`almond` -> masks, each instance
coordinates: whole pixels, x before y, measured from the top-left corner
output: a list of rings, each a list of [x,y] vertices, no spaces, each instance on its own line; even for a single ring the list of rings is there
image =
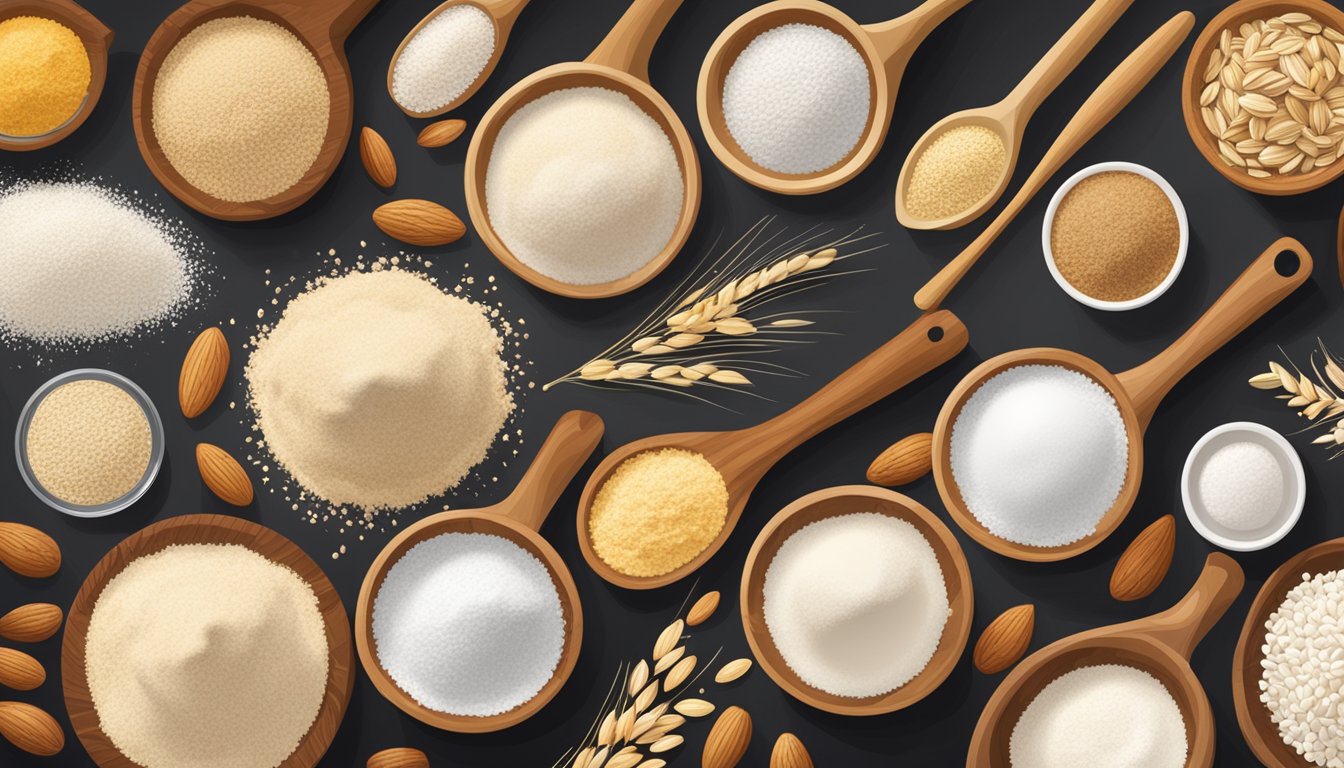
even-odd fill
[[[1117,600],[1130,601],[1149,596],[1160,584],[1168,570],[1172,560],[1175,542],[1175,518],[1169,514],[1160,518],[1142,531],[1122,554],[1116,564],[1110,580],[1110,594]]]
[[[35,528],[23,524],[0,522],[0,561],[16,573],[31,578],[45,578],[53,575],[59,570],[62,558],[59,547],[53,539]]]
[[[380,134],[368,126],[361,128],[359,144],[360,157],[366,171],[372,181],[378,186],[386,189],[394,185],[397,178],[397,171],[395,159],[389,146]]]
[[[1028,648],[1034,630],[1034,605],[1024,604],[1009,609],[992,621],[981,634],[973,653],[973,663],[983,674],[995,674],[1008,668],[1017,662]]]
[[[917,433],[902,439],[885,450],[874,459],[867,471],[867,479],[874,484],[885,486],[900,486],[914,482],[930,472],[932,464],[932,433]]]
[[[426,754],[417,749],[404,747],[383,750],[371,756],[367,762],[367,768],[428,768],[429,762]]]
[[[720,593],[716,591],[711,591],[700,597],[692,606],[688,612],[685,622],[687,626],[695,627],[708,620],[715,612],[720,601]]]
[[[794,735],[786,732],[779,736],[772,751],[770,762],[770,768],[813,768],[813,762],[803,743]]]
[[[46,680],[45,668],[33,657],[16,649],[0,648],[0,685],[19,691],[31,691],[41,686]]]
[[[186,353],[179,378],[178,396],[182,413],[188,418],[198,417],[213,403],[225,381],[230,360],[230,352],[227,341],[219,327],[211,327],[202,331],[193,342]]]
[[[64,734],[59,724],[46,712],[29,704],[17,702],[0,702],[0,734],[18,748],[28,753],[40,756],[54,756],[63,750],[65,739]]]
[[[451,143],[463,133],[466,127],[466,121],[458,119],[448,119],[432,123],[424,128],[417,137],[417,144],[422,147],[431,148],[441,147]]]
[[[227,503],[239,507],[248,506],[253,500],[253,489],[250,479],[240,464],[222,448],[206,443],[199,443],[196,448],[196,455],[198,466],[203,482],[214,494]]]
[[[35,643],[44,641],[55,635],[63,622],[63,613],[61,607],[47,603],[34,603],[17,607],[0,618],[0,637],[12,642]]]
[[[464,235],[466,230],[462,221],[448,209],[431,201],[420,199],[404,199],[387,203],[374,210],[373,220],[377,227],[389,236],[412,245],[429,246],[444,245],[455,241]]]
[[[706,740],[702,758],[702,768],[734,768],[744,755],[750,742],[752,731],[752,721],[750,715],[740,707],[732,706],[722,712],[714,724]]]

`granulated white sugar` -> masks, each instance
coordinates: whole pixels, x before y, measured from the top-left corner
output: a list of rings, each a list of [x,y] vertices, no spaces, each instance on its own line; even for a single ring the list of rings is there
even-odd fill
[[[392,96],[404,109],[422,113],[442,108],[455,100],[474,83],[492,57],[497,42],[494,21],[484,10],[473,4],[452,5],[436,15],[409,40],[394,64],[392,76]]]
[[[101,729],[127,758],[145,768],[275,768],[294,752],[320,712],[328,677],[328,649],[325,626],[313,589],[295,572],[239,545],[193,544],[172,546],[132,561],[104,587],[91,614],[85,648],[85,672]]]
[[[246,367],[250,400],[267,447],[282,466],[302,487],[328,502],[372,509],[405,507],[454,488],[486,455],[515,405],[507,385],[501,338],[481,305],[447,293],[418,273],[395,268],[319,280],[289,303],[279,321],[260,335]]]
[[[827,518],[799,529],[782,544],[767,568],[764,584],[764,616],[771,637],[788,666],[808,684],[837,696],[866,697],[887,693],[909,682],[927,666],[937,647],[950,612],[944,577],[931,545],[913,524],[879,513],[856,513]]]
[[[0,329],[7,336],[52,345],[83,343],[128,335],[178,315],[193,298],[195,267],[186,254],[191,239],[181,228],[149,215],[123,194],[94,184],[69,182],[22,183],[0,193]]]
[[[1189,746],[1181,709],[1163,683],[1146,671],[1124,665],[1107,664],[1078,668],[1057,677],[1042,689],[1025,709],[1014,728],[1010,740],[1010,765],[1020,768],[1183,768]]]
[[[951,438],[951,467],[955,483],[970,513],[995,536],[1024,545],[1045,547],[1067,545],[1091,534],[1122,491],[1128,467],[1128,440],[1125,424],[1115,400],[1106,389],[1082,373],[1056,365],[1020,365],[1006,370],[985,381],[966,401],[953,424]]]
[[[553,675],[561,657],[567,632],[559,594],[546,566],[531,553],[502,536],[476,533],[446,533],[416,544],[390,568],[373,602],[372,628],[377,659],[399,687],[428,709],[463,716],[490,716],[507,712],[533,699]]]
[[[722,107],[728,130],[741,149],[757,164],[777,173],[804,174],[826,170],[843,160],[863,136],[870,108],[870,74],[865,60],[847,38],[823,27],[794,23],[770,29],[752,40],[733,63],[724,81]]]
[[[521,107],[500,129],[485,172],[486,201],[490,224],[511,253],[528,266],[553,279],[573,285],[599,284],[623,278],[639,270],[662,252],[673,235],[682,210],[685,193],[680,167],[671,143],[660,125],[625,94],[604,88],[586,87],[553,91]]]
[[[1302,581],[1291,589],[1265,623],[1266,634],[1261,649],[1263,656],[1259,699],[1266,707],[1283,741],[1310,763],[1328,768],[1344,768],[1344,730],[1339,726],[1344,720],[1344,578],[1338,570],[1318,574],[1302,573]]]
[[[1215,522],[1235,532],[1251,532],[1266,526],[1278,515],[1284,504],[1285,482],[1284,471],[1274,453],[1258,442],[1239,441],[1219,447],[1203,463],[1197,479],[1198,506]]]

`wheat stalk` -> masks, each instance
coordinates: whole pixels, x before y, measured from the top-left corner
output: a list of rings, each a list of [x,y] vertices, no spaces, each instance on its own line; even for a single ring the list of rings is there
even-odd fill
[[[1337,449],[1332,459],[1344,453],[1344,395],[1344,366],[1318,338],[1319,354],[1313,352],[1310,358],[1311,377],[1295,366],[1291,370],[1273,361],[1269,362],[1269,371],[1250,378],[1248,383],[1253,387],[1264,390],[1283,390],[1277,397],[1311,423],[1308,428],[1328,428],[1327,432],[1316,437],[1312,442]]]

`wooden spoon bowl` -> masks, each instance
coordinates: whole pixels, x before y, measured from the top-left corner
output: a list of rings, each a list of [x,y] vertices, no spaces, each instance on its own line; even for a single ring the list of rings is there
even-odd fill
[[[439,513],[418,521],[391,540],[373,562],[361,586],[355,614],[356,644],[361,664],[380,693],[402,711],[423,723],[443,730],[462,733],[484,733],[508,728],[527,720],[554,698],[573,672],[582,646],[583,614],[578,589],[566,564],[552,546],[537,532],[566,487],[602,438],[603,423],[596,414],[573,410],[560,418],[515,491],[501,503],[488,508]],[[532,554],[546,567],[559,594],[566,631],[563,653],[551,678],[531,700],[504,713],[487,717],[454,715],[425,707],[399,686],[379,662],[373,630],[373,609],[378,593],[390,569],[417,544],[447,533],[479,533],[503,537]]]
[[[88,55],[90,64],[90,81],[87,93],[81,106],[66,122],[49,132],[35,136],[17,137],[0,134],[0,149],[12,151],[29,151],[50,146],[62,140],[82,125],[98,103],[106,82],[108,52],[114,37],[113,31],[73,0],[21,0],[5,4],[0,10],[0,22],[20,16],[35,16],[57,21],[72,30],[80,39]]]
[[[465,166],[465,193],[469,215],[482,241],[504,266],[524,280],[547,292],[572,298],[593,299],[622,295],[643,285],[663,271],[685,245],[698,214],[701,197],[701,172],[694,144],[673,108],[649,83],[648,62],[655,42],[683,0],[651,0],[635,2],[601,43],[583,62],[563,63],[544,68],[514,85],[483,115],[469,145]],[[659,125],[673,147],[682,175],[684,195],[679,219],[669,240],[659,254],[632,274],[606,283],[582,285],[566,283],[547,276],[519,260],[497,234],[490,221],[485,188],[487,167],[500,131],[510,117],[522,107],[551,92],[578,87],[598,87],[623,93]]]
[[[325,184],[340,163],[351,132],[353,116],[353,88],[344,46],[347,36],[379,0],[190,0],[163,21],[147,41],[137,69],[132,100],[132,119],[138,146],[151,172],[173,196],[199,212],[221,220],[246,221],[267,219],[289,211],[306,202]],[[239,202],[224,201],[192,186],[170,163],[158,141],[152,126],[153,97],[157,76],[168,54],[188,33],[208,21],[243,15],[276,23],[294,34],[312,52],[324,74],[329,96],[329,115],[326,135],[315,162],[296,183],[284,191],[262,200]]]
[[[1264,655],[1261,649],[1266,633],[1266,623],[1271,615],[1282,603],[1289,591],[1301,583],[1303,574],[1317,574],[1344,569],[1344,538],[1338,538],[1311,547],[1292,557],[1270,575],[1257,594],[1244,623],[1235,652],[1232,668],[1232,687],[1235,710],[1242,735],[1257,758],[1265,764],[1287,768],[1314,768],[1315,764],[1307,761],[1283,740],[1265,705],[1260,700],[1259,685]]]
[[[908,496],[889,490],[862,485],[832,487],[808,494],[785,507],[762,529],[749,553],[743,571],[740,601],[744,630],[752,652],[770,678],[786,692],[809,706],[840,715],[863,716],[883,714],[902,709],[922,700],[945,680],[963,654],[971,629],[974,599],[971,576],[963,551],[949,529],[931,511]],[[916,527],[934,550],[945,581],[951,611],[934,655],[920,673],[900,688],[884,694],[862,698],[838,696],[809,685],[790,668],[773,641],[764,618],[764,586],[766,570],[785,541],[804,526],[838,515],[875,512],[905,521]]]
[[[1011,735],[1026,708],[1047,685],[1068,671],[1107,663],[1129,666],[1148,672],[1161,681],[1178,705],[1184,721],[1188,745],[1186,768],[1212,767],[1215,748],[1215,723],[1208,697],[1188,661],[1195,648],[1233,602],[1244,584],[1244,575],[1234,560],[1221,553],[1209,554],[1203,571],[1190,592],[1171,608],[1150,617],[1082,632],[1062,639],[1042,648],[1017,665],[1003,680],[982,711],[969,747],[966,767],[1009,766]]]
[[[580,500],[576,522],[581,552],[592,569],[607,582],[629,589],[652,589],[675,583],[703,565],[721,548],[739,522],[752,491],[764,475],[781,458],[813,436],[892,393],[955,356],[969,341],[965,326],[950,312],[940,311],[919,317],[912,325],[798,405],[754,427],[734,431],[673,433],[640,439],[610,452],[589,477]],[[692,560],[668,573],[653,577],[634,577],[616,570],[597,555],[590,538],[590,513],[595,496],[621,463],[638,453],[659,448],[676,448],[700,453],[722,474],[729,498],[725,523],[714,540]]]
[[[1312,270],[1312,259],[1301,243],[1290,238],[1282,238],[1261,254],[1187,332],[1151,360],[1116,376],[1086,356],[1058,348],[1036,348],[1013,351],[991,358],[975,368],[953,389],[939,414],[933,434],[933,472],[940,495],[953,521],[978,543],[999,554],[1023,561],[1048,562],[1072,558],[1093,548],[1106,539],[1126,517],[1139,492],[1143,467],[1143,436],[1162,398],[1191,370],[1308,280]],[[970,512],[953,475],[951,463],[951,431],[968,399],[990,378],[1009,369],[1026,365],[1060,366],[1084,374],[1106,390],[1114,400],[1124,422],[1128,440],[1128,465],[1121,492],[1090,534],[1073,543],[1057,546],[1032,546],[1010,541],[990,531]]]
[[[736,19],[719,36],[709,50],[700,73],[697,88],[697,106],[702,129],[708,145],[724,166],[751,185],[782,194],[801,195],[821,193],[846,183],[871,163],[885,141],[902,75],[917,47],[939,24],[970,0],[928,0],[904,16],[883,23],[860,25],[839,9],[818,0],[777,0],[755,8]],[[869,68],[869,112],[862,136],[848,154],[830,168],[807,174],[780,173],[757,164],[740,147],[729,131],[723,111],[723,83],[731,67],[745,48],[761,34],[787,24],[802,24],[822,27],[846,39],[864,59]]]
[[[296,572],[313,589],[325,625],[328,650],[328,681],[321,707],[310,730],[279,768],[313,768],[330,746],[343,718],[353,690],[355,676],[348,618],[340,596],[318,565],[290,540],[263,526],[234,517],[202,514],[173,517],[149,526],[123,540],[94,566],[78,592],[68,614],[61,652],[61,667],[64,696],[72,727],[92,760],[104,768],[136,768],[137,764],[128,759],[102,730],[86,678],[85,647],[93,609],[105,586],[131,562],[174,545],[197,544],[240,545]]]

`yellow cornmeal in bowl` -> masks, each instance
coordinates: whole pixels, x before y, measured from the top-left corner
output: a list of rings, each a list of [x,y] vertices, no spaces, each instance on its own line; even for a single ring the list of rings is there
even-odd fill
[[[690,450],[668,448],[641,452],[623,461],[603,484],[595,496],[589,516],[589,537],[594,550],[607,565],[628,577],[650,578],[667,574],[690,562],[710,545],[722,530],[728,512],[728,492],[721,473],[702,455]]]
[[[0,133],[12,137],[31,137],[46,134],[60,127],[76,115],[83,105],[91,80],[91,66],[86,48],[76,33],[56,21],[32,16],[19,16],[0,22]]]

